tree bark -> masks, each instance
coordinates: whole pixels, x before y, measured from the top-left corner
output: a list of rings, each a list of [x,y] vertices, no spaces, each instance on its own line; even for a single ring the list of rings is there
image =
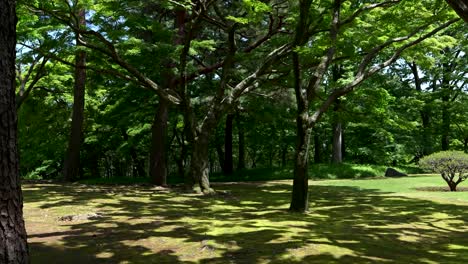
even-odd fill
[[[343,136],[342,123],[338,121],[334,123],[333,128],[333,136],[332,157],[332,163],[337,164],[339,164],[343,162],[342,152],[343,140],[342,141]]]
[[[423,147],[422,145],[423,156],[430,155],[433,151],[432,134],[431,123],[431,119],[429,106],[425,105],[421,111],[421,115],[423,134],[423,143],[422,141]]]
[[[430,118],[430,107],[425,102],[425,104],[420,112],[422,124],[422,155],[425,156],[431,154],[433,150],[432,143],[431,129],[430,126],[431,125]],[[413,74],[416,91],[420,93],[422,92],[422,81],[420,77],[417,64],[413,62],[409,64],[409,66]]]
[[[209,179],[209,164],[208,153],[209,137],[210,135],[208,131],[203,131],[197,138],[193,145],[193,150],[191,158],[190,169],[190,176],[192,188],[196,193],[210,194],[215,192],[210,186]]]
[[[163,186],[167,184],[166,152],[165,141],[167,136],[168,118],[169,106],[169,102],[161,98],[160,99],[158,108],[152,124],[152,135],[149,167],[150,175],[152,183],[159,186]]]
[[[222,148],[222,142],[219,141],[221,140],[217,137],[215,144],[217,157],[218,157],[218,162],[221,169],[222,170],[224,171],[225,164],[224,155],[225,155]]]
[[[226,119],[225,127],[224,154],[224,165],[223,170],[224,174],[232,174],[233,172],[233,125],[234,115],[232,114],[227,114]]]
[[[293,212],[307,212],[309,204],[308,199],[308,160],[310,128],[308,122],[309,118],[308,109],[308,101],[302,90],[299,57],[299,53],[293,53],[292,57],[294,77],[294,87],[295,91],[297,108],[296,123],[297,145],[296,144],[294,167],[294,175],[292,195],[291,202],[289,210]],[[300,37],[301,33],[300,31],[305,29],[299,26],[302,24],[298,22],[298,26],[295,38]],[[303,13],[301,9],[301,17],[300,21],[304,22],[308,12]],[[310,2],[305,7],[310,8]]]
[[[464,21],[468,23],[468,2],[467,4],[466,0],[446,0],[446,1],[456,12]]]
[[[339,99],[336,99],[334,105],[333,131],[332,148],[332,163],[339,164],[343,162],[343,155],[342,157],[343,149],[343,135],[342,122],[340,114],[341,103]],[[332,68],[332,77],[335,84],[341,79],[343,74],[343,70],[341,65],[334,65]]]
[[[190,107],[185,111],[191,111],[186,113],[185,117],[185,121],[188,126],[188,135],[187,137],[192,144],[192,150],[190,164],[190,170],[185,182],[186,186],[187,187],[198,193],[211,194],[215,192],[210,186],[209,177],[209,141],[215,130],[220,118],[223,113],[220,109],[212,109],[208,112],[199,130],[195,125],[192,109]]]
[[[71,130],[68,144],[68,148],[64,164],[63,174],[66,181],[73,181],[79,178],[81,173],[80,164],[80,151],[83,139],[83,132],[82,130],[84,118],[85,90],[86,82],[86,51],[78,50],[75,56],[75,72],[74,95]],[[79,27],[86,27],[85,10],[80,10],[78,13],[79,23]],[[76,33],[76,41],[79,43],[80,34]]]
[[[313,132],[314,134],[314,163],[317,164],[321,163],[322,161],[321,148],[322,150],[322,143],[320,140],[320,138],[319,133],[317,128],[315,128]]]
[[[308,199],[308,156],[309,138],[311,130],[308,126],[306,119],[303,118],[303,116],[308,114],[304,113],[296,118],[297,126],[297,140],[298,140],[296,148],[294,170],[294,178],[293,185],[292,198],[289,211],[300,212],[306,212],[309,206]]]
[[[237,112],[236,118],[237,122],[238,134],[238,159],[237,170],[241,170],[246,168],[245,163],[245,133],[243,124],[241,119],[241,115]]]
[[[17,20],[15,10],[17,2],[10,0],[5,1],[0,1],[0,109],[0,263],[29,263],[29,257],[26,232],[23,217],[23,199],[21,189],[19,173],[19,162],[17,140],[17,120],[15,90],[15,57],[16,35],[16,24]]]

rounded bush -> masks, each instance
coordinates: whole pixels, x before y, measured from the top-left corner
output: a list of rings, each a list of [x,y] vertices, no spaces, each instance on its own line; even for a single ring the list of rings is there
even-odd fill
[[[420,168],[433,172],[440,173],[442,177],[447,183],[449,186],[451,191],[456,191],[457,185],[468,178],[468,154],[461,151],[441,151],[422,158],[419,162]]]

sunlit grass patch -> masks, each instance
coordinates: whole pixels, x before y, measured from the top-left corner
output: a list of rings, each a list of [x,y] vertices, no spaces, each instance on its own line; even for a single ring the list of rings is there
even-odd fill
[[[24,186],[26,223],[33,258],[31,263],[49,263],[51,259],[60,259],[60,263],[376,263],[380,262],[403,263],[468,263],[468,197],[463,193],[432,193],[427,195],[413,187],[443,184],[437,176],[420,176],[393,179],[310,181],[310,211],[305,214],[288,214],[291,185],[290,181],[218,184],[213,186],[222,193],[214,196],[189,195],[175,190],[143,186],[100,186],[53,184],[30,184]],[[85,214],[100,212],[102,217],[88,220],[68,221],[57,221],[62,215]]]

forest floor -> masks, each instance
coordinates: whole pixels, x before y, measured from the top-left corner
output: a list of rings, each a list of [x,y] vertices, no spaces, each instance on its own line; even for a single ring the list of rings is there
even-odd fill
[[[306,214],[292,214],[287,211],[290,199],[291,181],[282,181],[239,183],[216,183],[213,187],[221,193],[213,196],[201,196],[184,193],[179,190],[140,185],[130,186],[115,186],[45,183],[41,184],[27,183],[23,185],[25,203],[24,210],[32,263],[256,263],[468,263],[468,192],[435,192],[434,187],[444,187],[444,183],[440,176],[412,176],[399,178],[356,180],[332,180],[310,181],[310,211]]]

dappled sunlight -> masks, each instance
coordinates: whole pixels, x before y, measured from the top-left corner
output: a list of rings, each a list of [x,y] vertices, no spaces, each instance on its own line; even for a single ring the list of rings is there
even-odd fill
[[[120,192],[118,187],[93,187],[88,190],[82,186],[62,185],[24,185],[26,222],[33,255],[33,263],[42,263],[65,252],[71,256],[82,254],[81,258],[70,257],[66,263],[294,263],[356,263],[390,262],[397,263],[422,262],[452,263],[468,261],[468,250],[463,246],[468,244],[468,207],[459,205],[445,205],[426,200],[419,200],[381,191],[345,186],[318,185],[312,186],[310,195],[311,207],[307,214],[288,214],[290,181],[272,183],[259,183],[221,184],[215,187],[225,194],[210,196],[190,196],[175,190],[159,190],[144,186],[127,188],[125,192]],[[100,212],[102,217],[90,220],[59,221],[60,216],[81,213]],[[55,197],[48,195],[48,188],[60,188]]]

